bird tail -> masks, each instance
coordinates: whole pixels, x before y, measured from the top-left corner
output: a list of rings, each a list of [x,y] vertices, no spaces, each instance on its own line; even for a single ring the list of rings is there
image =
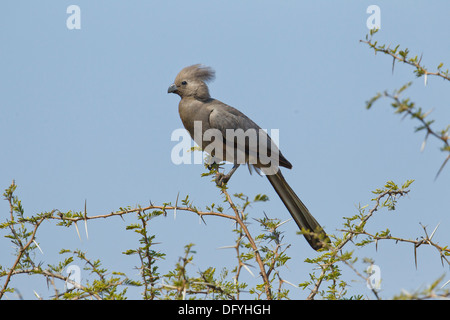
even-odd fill
[[[266,176],[292,216],[301,231],[305,231],[304,236],[310,245],[315,251],[325,247],[327,242],[329,243],[330,241],[323,229],[311,214],[286,181],[279,169],[276,174],[268,175]]]

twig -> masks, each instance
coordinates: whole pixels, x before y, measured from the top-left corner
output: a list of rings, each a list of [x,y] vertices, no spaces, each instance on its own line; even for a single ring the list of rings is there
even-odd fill
[[[245,224],[242,220],[239,211],[234,204],[230,196],[224,187],[222,191],[225,196],[227,201],[235,213],[235,220],[240,226],[244,232],[255,254],[255,259],[259,266],[260,270],[260,274],[263,279],[265,288],[265,292],[268,300],[272,300],[272,295],[269,281],[267,273],[265,269],[264,265],[257,247],[252,237]]]
[[[392,72],[394,68],[394,62],[397,61],[410,65],[416,68],[416,72],[419,76],[422,75],[428,76],[430,75],[440,77],[445,80],[450,81],[450,77],[447,72],[440,72],[442,71],[432,72],[428,71],[427,69],[420,64],[422,57],[418,60],[414,58],[406,59],[408,52],[408,48],[403,51],[399,51],[399,55],[397,52],[398,46],[394,49],[390,49],[389,47],[385,48],[384,46],[377,46],[377,42],[373,42],[369,39],[365,41],[360,39],[360,42],[369,45],[372,49],[376,52],[374,53],[381,52],[390,56],[394,59],[393,60]],[[437,68],[440,69],[440,67]]]
[[[307,300],[313,300],[315,296],[318,292],[321,285],[329,269],[332,265],[336,263],[336,259],[334,259],[347,243],[351,241],[357,235],[351,231],[347,231],[347,233],[344,238],[337,246],[333,247],[330,245],[330,250],[327,254],[332,258],[326,263],[320,264],[321,272],[319,276],[316,281],[314,286],[307,298]],[[364,226],[365,224],[379,208],[381,200],[386,196],[391,197],[399,195],[402,196],[408,193],[410,190],[395,190],[389,189],[379,194],[375,199],[375,204],[372,209],[369,210],[368,214],[363,217],[360,222],[356,228],[358,230]]]
[[[7,288],[15,269],[19,263],[22,257],[26,252],[26,251],[30,245],[34,242],[36,233],[40,225],[45,219],[46,218],[41,218],[35,225],[34,229],[32,233],[29,241],[22,247],[20,249],[17,255],[17,257],[13,265],[8,273],[3,287],[1,291],[0,292],[0,299],[2,298],[7,289]]]

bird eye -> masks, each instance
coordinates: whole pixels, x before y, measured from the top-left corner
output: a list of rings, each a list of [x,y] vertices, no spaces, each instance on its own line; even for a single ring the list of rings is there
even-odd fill
[[[186,85],[187,83],[187,81],[182,81],[181,83],[182,85]]]

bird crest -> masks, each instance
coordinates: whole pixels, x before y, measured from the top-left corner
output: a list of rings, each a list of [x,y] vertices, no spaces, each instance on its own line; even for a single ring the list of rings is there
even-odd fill
[[[175,84],[176,83],[183,80],[199,80],[205,82],[211,81],[214,80],[215,76],[215,71],[211,68],[200,64],[197,64],[186,67],[179,72],[175,80]]]

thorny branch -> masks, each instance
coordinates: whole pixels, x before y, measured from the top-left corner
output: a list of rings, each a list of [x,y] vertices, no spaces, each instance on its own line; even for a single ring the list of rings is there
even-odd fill
[[[411,81],[398,90],[393,93],[388,93],[386,90],[383,94],[379,93],[369,101],[367,103],[368,110],[376,100],[383,96],[393,100],[392,106],[396,109],[396,113],[404,113],[406,118],[408,115],[412,118],[418,119],[421,124],[420,126],[416,128],[416,131],[425,130],[426,132],[424,140],[421,147],[421,151],[424,150],[428,137],[432,136],[439,140],[443,143],[442,151],[446,151],[448,154],[446,158],[440,167],[435,177],[436,180],[450,158],[450,152],[449,135],[448,133],[450,126],[440,132],[436,132],[430,125],[434,122],[433,120],[427,121],[426,118],[428,116],[429,112],[424,113],[420,108],[415,108],[414,103],[407,99],[400,100],[399,94],[404,90],[411,85]]]
[[[450,266],[450,261],[447,257],[450,253],[450,249],[446,247],[441,246],[432,240],[434,233],[437,229],[437,225],[433,232],[429,237],[425,226],[422,226],[426,237],[421,237],[421,239],[411,240],[413,239],[407,239],[396,237],[389,235],[383,235],[371,234],[364,230],[361,231],[347,230],[346,231],[351,233],[356,236],[359,235],[365,235],[374,240],[377,246],[378,241],[383,240],[391,240],[396,242],[396,243],[400,242],[409,243],[413,244],[414,250],[414,258],[416,267],[417,269],[417,248],[423,245],[429,245],[435,248],[439,253],[441,259],[442,265],[445,261]]]
[[[230,205],[235,214],[235,220],[240,226],[244,232],[255,254],[255,259],[259,266],[260,270],[260,274],[264,282],[265,292],[268,300],[272,300],[272,294],[269,281],[267,272],[266,272],[264,264],[262,260],[257,246],[246,225],[243,221],[240,215],[239,211],[234,204],[230,196],[226,190],[226,188],[222,188],[222,192],[225,196],[227,201]]]
[[[263,280],[267,299],[272,299],[270,284],[266,270],[257,246],[246,225],[243,220],[243,212],[240,212],[234,203],[226,188],[220,188],[235,215],[226,214],[218,211],[200,211],[186,200],[184,206],[166,204],[162,205],[154,205],[151,203],[148,207],[127,208],[107,214],[88,216],[86,206],[84,212],[73,212],[63,213],[58,210],[54,210],[39,215],[39,219],[35,224],[34,232],[26,245],[20,245],[21,249],[14,264],[10,269],[0,295],[0,299],[6,291],[11,278],[15,274],[32,272],[41,274],[54,279],[59,279],[70,283],[71,280],[61,275],[39,268],[25,269],[17,270],[18,263],[23,255],[27,253],[27,249],[35,240],[35,235],[40,224],[45,220],[56,220],[61,222],[59,224],[67,226],[74,224],[79,235],[77,222],[83,221],[87,230],[87,220],[104,219],[116,216],[122,217],[135,212],[142,221],[144,233],[146,233],[145,228],[146,223],[143,216],[146,211],[151,211],[156,212],[155,216],[162,214],[166,215],[168,211],[185,211],[195,213],[203,219],[203,216],[216,216],[233,220],[239,225],[249,242],[254,253],[254,257],[260,269],[260,274]],[[14,235],[14,225],[29,222],[35,218],[26,218],[21,216],[14,221],[12,198],[9,199],[11,207],[11,221],[6,222]],[[153,294],[153,292],[149,287],[151,284],[144,279],[145,284],[145,294]],[[239,264],[236,276],[236,280],[239,276],[239,272],[244,263],[240,260],[239,253],[239,248],[237,248]],[[150,259],[150,252],[144,252],[139,254],[141,260],[145,258]],[[96,268],[89,260],[85,259],[87,264],[91,266],[94,273]],[[89,290],[78,284],[76,287],[85,291]],[[102,298],[96,294],[91,293],[97,300]],[[103,281],[101,273],[97,273]],[[151,261],[147,262],[150,266]],[[149,247],[148,243],[145,244]]]
[[[450,158],[450,146],[448,142],[449,138],[448,132],[450,128],[450,125],[445,129],[440,131],[439,133],[432,129],[431,125],[435,120],[427,121],[425,119],[430,112],[423,113],[421,108],[415,108],[414,103],[406,99],[400,100],[399,95],[401,92],[410,86],[413,82],[409,82],[400,89],[391,94],[386,91],[383,94],[379,93],[366,103],[368,110],[374,102],[382,96],[390,98],[395,102],[391,104],[396,109],[396,113],[405,113],[405,116],[409,115],[412,118],[416,118],[422,123],[415,131],[423,130],[427,131],[421,147],[421,151],[423,150],[429,136],[433,136],[438,139],[443,143],[442,151],[446,151],[448,154],[438,171],[435,177],[436,180]],[[402,62],[408,65],[415,67],[414,73],[419,77],[424,76],[425,86],[427,83],[428,75],[436,76],[448,81],[450,81],[450,74],[448,69],[444,71],[442,68],[444,63],[439,64],[436,72],[430,72],[421,64],[422,56],[419,59],[416,55],[414,58],[408,58],[409,51],[407,48],[403,50],[399,50],[399,44],[393,49],[388,46],[382,45],[378,45],[377,41],[373,41],[367,34],[365,41],[361,40],[359,41],[366,44],[374,50],[375,54],[381,52],[390,56],[393,58],[392,71],[393,73],[396,60],[397,61]],[[379,30],[371,30],[370,35],[371,36]]]
[[[329,250],[329,254],[331,258],[326,263],[320,264],[321,272],[316,281],[313,288],[307,298],[307,300],[313,300],[318,292],[322,282],[332,266],[336,263],[339,253],[344,247],[347,243],[351,241],[355,238],[357,234],[351,230],[345,230],[346,234],[342,240],[336,246],[330,245]],[[392,197],[403,196],[410,191],[401,189],[397,190],[393,190],[389,189],[379,194],[375,200],[375,204],[371,210],[362,218],[360,222],[355,229],[358,230],[362,229],[366,223],[373,215],[379,208],[381,204],[381,200],[386,197]]]
[[[403,50],[399,50],[399,45],[392,49],[388,46],[382,45],[378,45],[377,41],[373,41],[369,36],[366,36],[366,40],[360,40],[361,43],[365,43],[374,50],[375,54],[378,52],[381,52],[390,56],[393,58],[392,71],[394,71],[395,62],[398,61],[414,67],[416,68],[415,72],[418,77],[423,75],[425,79],[425,86],[427,83],[427,76],[430,75],[439,77],[445,80],[450,81],[449,70],[442,70],[443,64],[442,62],[438,67],[436,72],[431,72],[421,64],[422,56],[419,58],[416,56],[413,58],[406,59],[409,53],[408,49]],[[371,36],[377,32],[377,30],[372,30],[370,36]]]

